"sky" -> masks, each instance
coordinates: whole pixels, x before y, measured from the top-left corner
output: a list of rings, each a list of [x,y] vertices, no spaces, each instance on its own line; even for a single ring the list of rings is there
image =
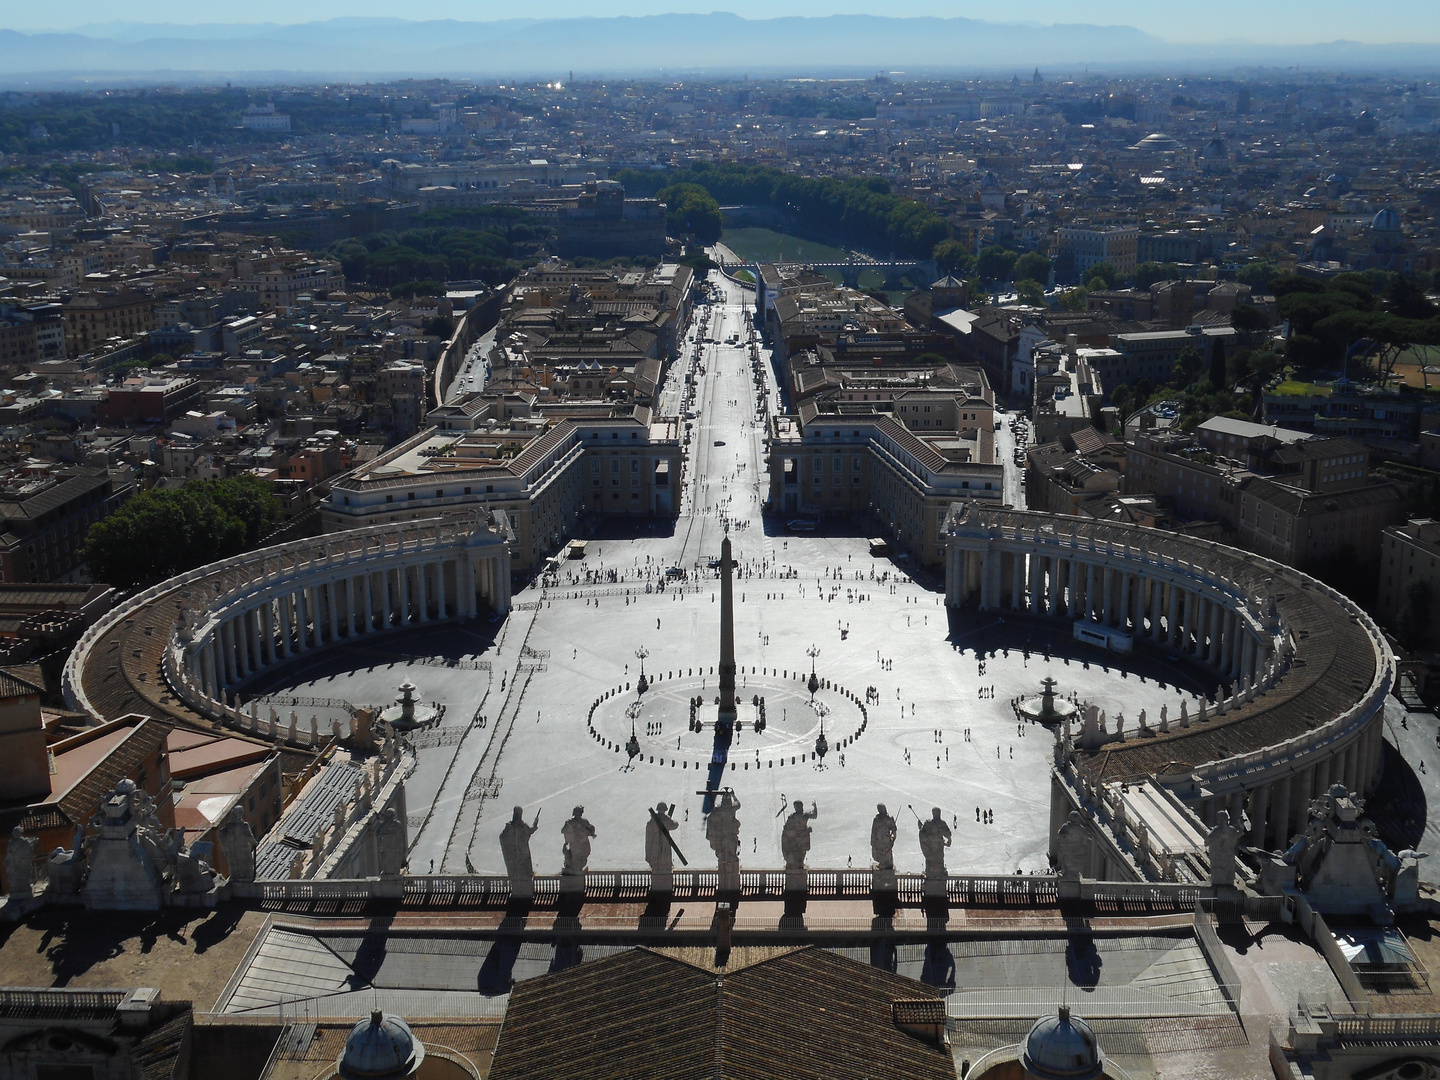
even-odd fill
[[[19,30],[72,30],[116,20],[157,23],[306,22],[346,16],[399,16],[411,19],[449,18],[481,21],[521,16],[543,18],[727,10],[747,18],[848,13],[966,17],[1009,22],[1124,24],[1170,41],[1187,43],[1243,40],[1289,44],[1349,40],[1377,43],[1440,42],[1440,3],[1435,0],[1208,0],[1203,4],[1157,3],[1137,4],[1130,0],[1012,0],[1004,6],[971,0],[713,0],[533,0],[523,5],[492,0],[428,0],[423,6],[398,4],[393,0],[249,0],[243,5],[206,0],[66,0],[58,4],[39,4],[26,0],[0,0],[0,28]]]

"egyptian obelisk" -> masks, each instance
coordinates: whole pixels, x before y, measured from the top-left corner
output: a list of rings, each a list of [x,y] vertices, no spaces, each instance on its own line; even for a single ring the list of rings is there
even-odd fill
[[[721,587],[719,689],[720,702],[717,723],[717,750],[722,740],[727,750],[737,717],[735,676],[736,670],[733,617],[732,547],[727,533],[721,545]]]

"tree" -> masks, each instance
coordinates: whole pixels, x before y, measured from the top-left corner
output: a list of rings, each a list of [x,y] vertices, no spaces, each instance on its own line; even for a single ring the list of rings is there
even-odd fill
[[[1018,256],[1015,252],[992,244],[981,250],[976,262],[976,271],[982,280],[989,282],[1008,281],[1012,280]]]
[[[1058,304],[1064,311],[1086,311],[1086,302],[1090,289],[1080,286],[1065,291],[1058,296]]]
[[[1092,266],[1085,272],[1083,280],[1085,285],[1092,290],[1099,289],[1107,289],[1121,281],[1121,277],[1116,267],[1108,262],[1102,262]]]
[[[1182,272],[1179,266],[1173,263],[1164,263],[1146,262],[1137,265],[1133,278],[1135,287],[1142,290],[1149,290],[1157,281],[1176,280],[1182,277]]]
[[[1171,384],[1178,389],[1184,390],[1192,386],[1208,369],[1207,361],[1195,347],[1188,346],[1180,352],[1172,373]]]
[[[82,553],[92,578],[123,588],[154,581],[254,548],[267,534],[278,517],[278,505],[267,482],[253,475],[245,474],[231,478],[193,482],[178,490],[150,490],[132,498],[109,517],[93,525],[85,536]]]
[[[1028,252],[1021,255],[1016,259],[1013,272],[1017,281],[1028,279],[1044,284],[1048,281],[1051,269],[1051,263],[1049,259],[1035,252]]]
[[[1127,385],[1122,384],[1115,387],[1110,393],[1111,402],[1123,416],[1132,400],[1132,391]]]
[[[1268,291],[1277,273],[1277,269],[1274,263],[1267,259],[1256,259],[1241,267],[1236,276],[1236,281],[1250,286],[1259,293],[1264,293]]]
[[[962,242],[952,239],[948,239],[936,244],[933,250],[933,257],[940,273],[950,275],[960,275],[970,270],[974,264],[974,259]]]
[[[702,245],[711,245],[718,241],[722,233],[723,221],[718,201],[702,186],[692,183],[677,183],[662,189],[657,196],[667,207],[667,226],[674,234],[690,237]]]
[[[1040,282],[1033,279],[1026,279],[1016,282],[1016,288],[1017,296],[1021,303],[1031,306],[1045,306],[1045,292],[1044,287]]]

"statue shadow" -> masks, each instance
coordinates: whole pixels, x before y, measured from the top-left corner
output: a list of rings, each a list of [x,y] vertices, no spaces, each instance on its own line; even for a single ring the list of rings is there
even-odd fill
[[[522,944],[520,937],[505,936],[495,940],[481,965],[477,978],[477,991],[483,995],[494,996],[509,993],[514,983],[513,972]]]
[[[202,954],[225,940],[238,926],[246,910],[242,905],[230,904],[216,909],[211,917],[195,928],[191,936],[197,954]]]
[[[927,944],[924,955],[921,976],[921,981],[927,985],[943,989],[954,989],[956,982],[956,962],[948,944],[941,939]]]
[[[346,982],[352,990],[373,985],[385,960],[388,949],[388,938],[391,921],[389,917],[372,919],[366,930],[351,966],[352,972]]]
[[[95,967],[135,951],[143,955],[151,953],[161,938],[187,948],[192,946],[191,925],[209,916],[208,910],[172,910],[158,912],[106,912],[101,918],[89,912],[75,914],[37,913],[24,924],[41,935],[36,951],[44,956],[50,967],[54,986],[63,988]]]
[[[1380,837],[1392,851],[1420,849],[1427,820],[1428,800],[1420,778],[1412,766],[1392,744],[1383,742],[1381,777],[1365,806],[1364,816],[1374,822]]]
[[[1070,935],[1067,941],[1065,958],[1067,974],[1071,984],[1083,990],[1092,991],[1098,986],[1103,962],[1092,935],[1088,933]]]
[[[568,938],[557,941],[554,950],[548,972],[553,973],[577,966],[584,961],[583,948],[577,940],[572,938]]]

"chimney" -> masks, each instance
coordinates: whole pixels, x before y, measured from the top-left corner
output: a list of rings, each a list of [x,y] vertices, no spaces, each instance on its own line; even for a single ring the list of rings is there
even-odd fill
[[[734,911],[730,902],[721,902],[716,905],[715,921],[716,937],[715,967],[724,967],[728,964],[728,960],[731,948],[731,934],[734,922]]]

